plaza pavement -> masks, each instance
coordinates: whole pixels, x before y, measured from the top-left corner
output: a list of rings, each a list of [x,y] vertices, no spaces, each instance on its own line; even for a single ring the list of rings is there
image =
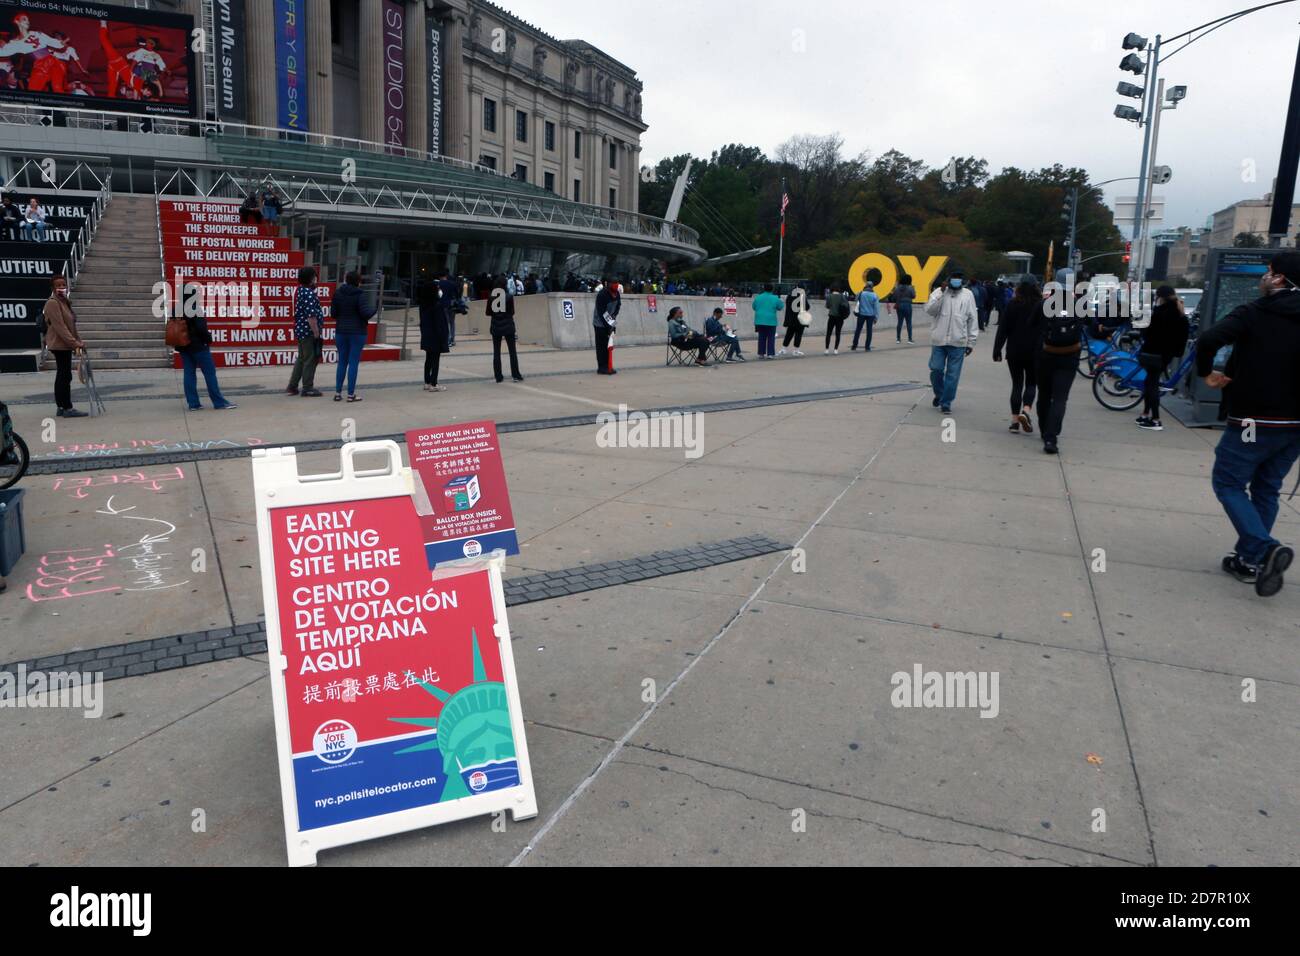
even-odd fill
[[[702,457],[689,461],[680,449],[600,449],[594,425],[506,433],[501,440],[523,552],[508,565],[512,577],[759,533],[804,550],[807,570],[796,574],[789,552],[511,608],[510,621],[540,814],[496,833],[485,817],[323,853],[319,864],[549,864],[1248,865],[1300,863],[1298,581],[1267,602],[1217,569],[1233,537],[1208,484],[1215,432],[1184,429],[1170,417],[1161,435],[1136,430],[1132,414],[1105,412],[1077,379],[1057,459],[1006,429],[1007,370],[990,362],[991,329],[965,367],[950,441],[924,387],[928,349],[878,340],[876,351],[776,360],[712,369],[662,368],[662,348],[620,349],[620,376],[596,377],[589,353],[524,350],[525,385],[495,384],[482,343],[465,341],[443,363],[444,394],[420,391],[418,362],[363,365],[360,405],[279,396],[287,369],[221,372],[238,411],[187,413],[175,372],[101,372],[108,416],[59,422],[54,443],[31,442],[40,462],[99,443],[336,440],[347,417],[361,437],[487,417],[501,422],[812,392],[910,382],[918,387],[874,395],[708,413]],[[55,708],[0,711],[0,865],[283,864],[285,857],[267,665],[263,654],[108,682],[102,720]],[[260,620],[262,607],[248,458],[144,467],[159,482],[122,481],[139,466],[27,478],[28,553],[0,597],[0,663]],[[175,525],[166,590],[31,600],[40,556],[121,541],[132,515]],[[923,670],[998,672],[999,715],[986,720],[974,709],[899,709],[891,705],[891,674]],[[40,437],[51,376],[0,378],[21,434]],[[1284,502],[1279,536],[1300,539],[1300,510]],[[321,472],[336,468],[336,451],[299,456]],[[188,567],[196,547],[209,557],[203,574]],[[191,832],[192,812],[205,811],[207,832]],[[642,701],[644,679],[656,681],[656,703]],[[1243,703],[1243,680],[1255,681],[1256,701]]]

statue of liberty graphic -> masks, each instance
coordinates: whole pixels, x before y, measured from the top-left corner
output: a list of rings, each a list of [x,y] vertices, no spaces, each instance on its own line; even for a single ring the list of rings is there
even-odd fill
[[[395,722],[436,729],[436,738],[401,750],[396,754],[406,754],[437,749],[441,753],[442,767],[446,780],[440,802],[521,785],[508,707],[508,698],[504,682],[488,681],[475,629],[471,629],[473,676],[471,683],[452,693],[424,681],[418,685],[443,704],[438,717],[388,718]]]

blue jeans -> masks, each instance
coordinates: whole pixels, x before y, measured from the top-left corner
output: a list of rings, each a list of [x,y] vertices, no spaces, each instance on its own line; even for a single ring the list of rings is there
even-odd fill
[[[758,355],[772,357],[775,355],[775,344],[776,326],[756,326],[756,330],[758,337]]]
[[[195,410],[202,408],[196,384],[196,368],[202,371],[207,391],[214,408],[223,408],[231,404],[220,391],[214,363],[210,350],[206,347],[195,352],[184,351],[180,352],[183,368],[183,389],[189,408]]]
[[[338,363],[336,371],[336,394],[342,393],[345,374],[347,378],[347,391],[349,396],[355,394],[357,375],[363,347],[366,343],[367,333],[346,333],[340,332],[335,335],[338,354]]]
[[[877,320],[877,316],[867,316],[857,315],[857,322],[852,344],[854,351],[858,348],[859,339],[865,325],[866,330],[865,349],[870,350],[872,345],[873,332],[875,324]]]
[[[898,318],[897,325],[896,337],[900,342],[903,328],[905,323],[910,343],[913,339],[912,320],[912,311],[913,307],[911,303],[907,302],[897,304],[897,314]]]
[[[1248,564],[1257,565],[1262,562],[1269,546],[1279,543],[1270,534],[1279,509],[1279,492],[1284,480],[1300,454],[1300,428],[1256,428],[1254,442],[1244,442],[1242,428],[1228,425],[1217,446],[1212,481],[1214,491],[1239,536],[1236,546],[1238,556]]]
[[[932,389],[941,406],[950,406],[955,399],[966,349],[962,346],[933,346],[929,364]]]
[[[43,242],[46,237],[46,224],[43,222],[28,222],[24,221],[21,225],[21,231],[24,238],[28,238],[38,242]]]

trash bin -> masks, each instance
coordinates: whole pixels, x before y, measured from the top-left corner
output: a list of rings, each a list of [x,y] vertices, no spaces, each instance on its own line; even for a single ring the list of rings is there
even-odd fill
[[[25,534],[23,518],[22,499],[25,493],[23,489],[0,490],[0,578],[8,576],[21,558],[25,550]]]

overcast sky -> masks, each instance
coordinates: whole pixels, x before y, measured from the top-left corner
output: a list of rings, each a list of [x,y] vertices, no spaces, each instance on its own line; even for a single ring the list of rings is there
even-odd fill
[[[759,146],[770,155],[778,143],[796,133],[842,133],[848,154],[866,151],[876,157],[892,147],[937,167],[956,154],[987,158],[992,173],[1008,165],[1031,169],[1058,163],[1085,168],[1094,182],[1138,174],[1141,144],[1139,128],[1112,115],[1116,103],[1139,104],[1114,93],[1118,81],[1145,82],[1117,69],[1126,32],[1169,37],[1253,4],[1247,0],[1098,0],[1094,2],[947,0],[800,0],[497,0],[516,15],[561,39],[582,38],[634,68],[645,84],[643,162],[685,152],[703,156],[729,141]],[[1187,85],[1187,99],[1163,114],[1158,161],[1173,168],[1173,181],[1156,193],[1167,198],[1165,225],[1200,225],[1215,211],[1243,198],[1263,198],[1275,175],[1300,31],[1300,1],[1250,15],[1201,39],[1160,67],[1167,86]],[[1107,198],[1132,193],[1133,182],[1107,187]],[[806,51],[795,52],[800,30]]]

